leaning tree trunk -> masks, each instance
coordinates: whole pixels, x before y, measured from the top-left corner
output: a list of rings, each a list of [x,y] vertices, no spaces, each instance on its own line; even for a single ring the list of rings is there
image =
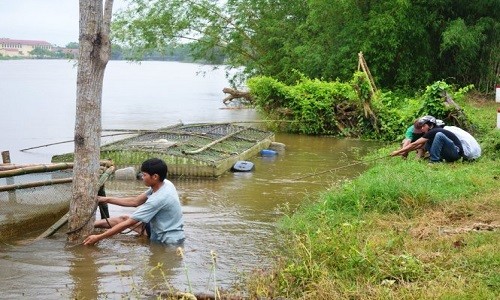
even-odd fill
[[[101,126],[101,104],[104,73],[110,54],[110,40],[109,35],[112,12],[113,0],[107,0],[103,8],[103,0],[80,0],[79,5],[80,18],[79,23],[79,55],[78,60],[76,111],[74,142],[75,146],[73,185],[70,207],[69,228],[68,242],[79,243],[93,231],[94,211],[98,189]]]

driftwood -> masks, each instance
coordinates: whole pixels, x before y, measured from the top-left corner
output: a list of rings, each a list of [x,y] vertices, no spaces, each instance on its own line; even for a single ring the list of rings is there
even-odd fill
[[[203,293],[192,294],[192,293],[183,292],[159,291],[156,296],[162,299],[168,299],[191,300],[244,300],[249,298],[241,296],[233,295],[235,296],[227,295],[219,295]],[[149,296],[154,296],[152,295],[146,295]],[[266,298],[261,298],[264,299]]]
[[[229,94],[227,97],[223,99],[223,104],[227,105],[236,99],[242,99],[244,100],[240,100],[242,104],[250,105],[254,105],[254,100],[251,95],[250,92],[246,91],[240,91],[235,89],[229,88],[223,88],[223,93],[228,94]]]
[[[441,94],[444,98],[445,106],[452,106],[458,111],[462,110],[461,109],[461,108],[453,99],[450,94],[449,94],[445,91],[444,90]]]
[[[344,132],[345,128],[355,128],[357,124],[359,112],[360,109],[357,104],[345,102],[341,102],[334,106],[335,120],[335,125],[340,132]]]

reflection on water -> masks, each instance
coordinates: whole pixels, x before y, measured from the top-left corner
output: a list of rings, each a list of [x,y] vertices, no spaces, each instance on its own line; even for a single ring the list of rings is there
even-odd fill
[[[170,286],[183,290],[193,289],[198,292],[214,291],[214,276],[218,287],[231,287],[241,273],[269,263],[269,251],[277,247],[274,235],[276,222],[282,214],[281,208],[285,206],[293,209],[305,201],[314,201],[315,195],[333,185],[340,180],[351,178],[364,170],[365,166],[361,164],[346,168],[341,167],[353,162],[358,156],[376,148],[377,144],[352,140],[340,140],[324,137],[309,137],[278,134],[276,140],[287,145],[286,151],[275,157],[254,157],[255,171],[248,173],[227,173],[219,179],[172,179],[180,194],[185,220],[186,240],[183,246],[184,259],[178,255],[175,248],[153,244],[129,234],[121,235],[102,241],[95,247],[80,246],[65,248],[64,229],[49,239],[27,246],[0,246],[0,280],[5,288],[0,294],[0,298],[24,295],[29,297],[49,299],[64,298],[120,298],[124,295],[144,294],[156,290],[168,290]],[[118,196],[135,195],[145,190],[142,181],[114,181],[106,183],[107,195]],[[130,214],[134,209],[110,205],[111,215]],[[331,169],[334,171],[295,182],[295,178]],[[211,251],[217,255],[215,269],[212,258]],[[48,274],[49,278],[40,278],[40,274]]]
[[[137,298],[158,289],[167,290],[171,287],[198,292],[214,291],[214,285],[226,288],[238,280],[240,273],[269,263],[269,250],[276,248],[275,231],[276,222],[282,215],[282,207],[295,208],[305,201],[314,201],[316,194],[335,185],[338,181],[354,177],[365,169],[363,164],[342,168],[378,146],[374,143],[330,138],[277,134],[276,141],[286,144],[286,150],[275,157],[254,157],[250,159],[255,165],[255,170],[249,173],[227,173],[218,179],[172,179],[179,192],[185,219],[186,240],[183,246],[184,258],[180,257],[174,248],[154,244],[130,234],[122,234],[102,241],[95,247],[66,247],[65,227],[52,237],[32,244],[22,245],[16,242],[30,237],[22,236],[13,241],[0,243],[0,299],[110,299]],[[227,84],[222,75],[188,79],[197,68],[190,64],[150,62],[141,66],[111,61],[106,74],[103,117],[104,127],[153,129],[171,125],[179,120],[195,122],[249,120],[258,118],[253,110],[220,110],[222,95],[216,92]],[[10,150],[14,162],[46,162],[51,155],[71,151],[70,145],[39,149],[25,153],[17,152],[20,148],[62,140],[72,136],[74,82],[72,78],[74,70],[63,62],[22,62],[0,62],[2,70],[10,68],[13,78],[0,73],[0,94],[24,99],[18,107],[9,101],[7,120],[0,117],[0,126],[14,130],[0,132],[0,150]],[[111,181],[106,184],[107,194],[117,196],[135,195],[146,190],[141,181]],[[18,127],[12,127],[13,117],[20,114],[20,109],[31,119]],[[135,210],[110,205],[110,215],[129,214]],[[62,108],[62,116],[51,113],[47,106]],[[46,99],[38,92],[43,86],[52,98]],[[53,81],[39,79],[53,73]],[[180,98],[197,104],[179,102]],[[29,86],[17,93],[27,82]],[[70,103],[59,105],[56,100]],[[27,75],[28,81],[18,80]],[[35,114],[38,109],[46,114]]]

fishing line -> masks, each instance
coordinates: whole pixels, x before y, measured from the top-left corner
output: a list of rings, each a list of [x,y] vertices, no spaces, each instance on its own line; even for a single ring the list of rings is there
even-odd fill
[[[338,167],[322,171],[313,173],[311,173],[307,175],[293,179],[291,180],[296,181],[301,180],[306,178],[320,175],[325,173],[332,172],[333,172],[337,170],[353,166],[365,163],[371,162],[385,158],[389,157],[391,156],[385,155],[383,156],[371,159],[348,164],[343,166]]]

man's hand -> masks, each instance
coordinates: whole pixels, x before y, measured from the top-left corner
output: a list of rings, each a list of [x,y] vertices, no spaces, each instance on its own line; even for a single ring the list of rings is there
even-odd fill
[[[99,203],[107,203],[108,201],[107,197],[103,196],[97,196],[97,199]]]
[[[83,245],[93,245],[99,241],[100,239],[99,235],[92,235],[88,236],[83,242]]]
[[[398,150],[393,151],[390,155],[390,156],[394,156],[401,155],[400,151]]]

